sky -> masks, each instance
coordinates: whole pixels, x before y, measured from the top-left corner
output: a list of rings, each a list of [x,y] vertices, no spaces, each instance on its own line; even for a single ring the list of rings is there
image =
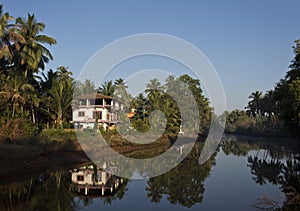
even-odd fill
[[[256,90],[267,91],[273,88],[276,82],[284,76],[293,57],[292,47],[296,39],[300,39],[299,14],[300,1],[253,0],[249,1],[218,1],[214,0],[202,1],[172,1],[168,0],[160,1],[142,1],[138,0],[118,1],[111,1],[89,0],[85,1],[57,0],[46,1],[34,0],[21,1],[7,0],[1,2],[4,6],[4,11],[8,11],[13,17],[26,17],[28,12],[34,13],[37,20],[47,25],[43,33],[55,38],[58,43],[54,46],[49,47],[55,59],[46,66],[53,69],[62,65],[67,66],[77,78],[88,61],[99,49],[112,42],[126,36],[143,33],[159,33],[172,35],[185,40],[200,49],[209,60],[218,74],[224,88],[228,110],[243,109],[247,104],[249,95]]]

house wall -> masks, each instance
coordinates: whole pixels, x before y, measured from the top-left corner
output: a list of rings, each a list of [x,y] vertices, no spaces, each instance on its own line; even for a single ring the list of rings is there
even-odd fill
[[[76,124],[75,127],[78,127],[80,123],[80,128],[87,129],[92,129],[94,126],[96,118],[95,120],[93,117],[93,111],[102,112],[102,118],[98,120],[99,124],[103,126],[105,130],[108,125],[107,122],[112,121],[116,121],[117,116],[116,113],[110,113],[107,108],[103,107],[103,105],[90,105],[90,100],[84,100],[82,101],[87,103],[86,104],[75,108],[74,107],[72,112],[73,122]],[[118,109],[123,109],[123,105],[117,101],[111,100],[110,105],[111,106],[115,109],[120,110]],[[83,116],[78,116],[79,112],[83,112],[86,114]],[[105,104],[104,100],[102,104]],[[109,118],[108,120],[108,116],[109,114]]]
[[[83,170],[76,172],[72,172],[71,178],[72,182],[77,184],[80,185],[105,185],[108,181],[110,177],[109,177],[105,171],[101,170],[97,170],[97,174],[99,175],[98,180],[99,178],[98,182],[94,181],[93,180],[94,171],[92,170],[86,169],[88,170]],[[83,181],[78,181],[78,176],[83,176]]]
[[[109,114],[108,110],[105,108],[98,108],[90,107],[88,108],[84,107],[80,107],[76,109],[73,109],[73,115],[72,113],[73,118],[73,122],[80,122],[80,125],[85,129],[89,128],[92,129],[96,120],[96,119],[93,118],[93,112],[97,111],[98,112],[102,112],[102,118],[101,120],[105,121],[109,120],[107,118],[107,114]],[[85,115],[83,116],[78,116],[79,112],[85,112]]]
[[[102,112],[102,120],[107,120],[107,114],[109,113],[107,109],[105,108],[96,108],[92,107],[88,108],[80,108],[80,107],[76,109],[73,109],[73,121],[81,121],[79,122],[88,121],[95,121],[95,119],[93,119],[93,113],[94,111],[98,111]],[[81,117],[78,116],[78,114],[80,111],[85,112],[85,116]]]

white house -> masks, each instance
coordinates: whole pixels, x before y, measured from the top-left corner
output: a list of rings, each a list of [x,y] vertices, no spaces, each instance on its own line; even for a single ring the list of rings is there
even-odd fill
[[[77,129],[93,129],[97,120],[98,125],[103,127],[105,130],[109,126],[113,125],[119,122],[120,118],[119,115],[119,111],[123,108],[123,104],[118,101],[112,97],[100,94],[94,93],[92,94],[88,94],[76,97],[75,96],[76,103],[73,107],[73,112],[72,114],[74,126]]]
[[[70,170],[71,174],[72,188],[78,192],[79,193],[85,192],[83,193],[86,195],[90,194],[94,194],[96,193],[101,195],[105,195],[106,190],[111,194],[116,190],[117,190],[122,183],[123,183],[123,179],[122,178],[114,177],[112,173],[109,173],[102,169],[98,167],[91,165],[89,166],[84,166],[77,169]]]
[[[72,182],[77,184],[80,185],[106,185],[109,180],[112,176],[113,175],[106,172],[103,170],[97,168],[96,171],[93,168],[93,166],[87,166],[85,167],[81,167],[81,168],[77,170],[73,170],[71,174],[71,178]]]

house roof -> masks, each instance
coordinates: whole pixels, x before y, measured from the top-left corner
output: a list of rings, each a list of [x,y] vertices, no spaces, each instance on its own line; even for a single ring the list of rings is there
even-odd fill
[[[112,99],[112,97],[110,96],[105,95],[96,93],[90,93],[92,94],[87,94],[75,97],[75,99],[79,100],[90,99]]]

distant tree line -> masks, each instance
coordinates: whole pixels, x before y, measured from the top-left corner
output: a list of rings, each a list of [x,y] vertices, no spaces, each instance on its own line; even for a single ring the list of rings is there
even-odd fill
[[[235,110],[231,112],[226,112],[227,120],[227,125],[226,130],[230,132],[253,133],[260,133],[271,134],[282,133],[283,130],[293,135],[300,136],[300,40],[295,40],[296,45],[293,47],[294,53],[294,57],[284,78],[283,78],[277,83],[275,85],[274,89],[270,90],[263,94],[261,91],[254,91],[249,97],[249,101],[245,111],[241,110]]]
[[[195,116],[196,111],[199,115],[201,124],[198,129],[200,133],[206,133],[209,127],[212,109],[209,105],[209,101],[204,95],[198,79],[194,79],[186,74],[176,77],[171,75],[166,78],[165,84],[163,84],[156,78],[151,79],[146,85],[144,92],[134,97],[129,94],[127,90],[128,87],[124,79],[120,78],[114,81],[110,80],[106,81],[96,90],[94,83],[91,80],[87,79],[82,83],[77,83],[75,90],[76,95],[80,95],[94,93],[98,93],[116,98],[120,98],[124,105],[124,110],[131,112],[132,108],[134,111],[134,115],[130,120],[130,122],[134,128],[142,132],[148,131],[150,128],[150,115],[152,111],[159,110],[163,112],[167,120],[166,132],[171,133],[176,133],[180,130],[181,120],[181,112],[185,112],[185,116],[191,119]],[[168,93],[176,92],[180,94],[180,103],[185,105],[183,109],[179,110],[177,103]],[[198,110],[191,110],[189,101],[191,97],[194,98],[196,105],[197,103]],[[187,87],[191,92],[191,96],[183,93],[184,87]],[[185,128],[185,132],[189,132],[188,130],[196,126],[194,125],[189,125],[189,127]]]

